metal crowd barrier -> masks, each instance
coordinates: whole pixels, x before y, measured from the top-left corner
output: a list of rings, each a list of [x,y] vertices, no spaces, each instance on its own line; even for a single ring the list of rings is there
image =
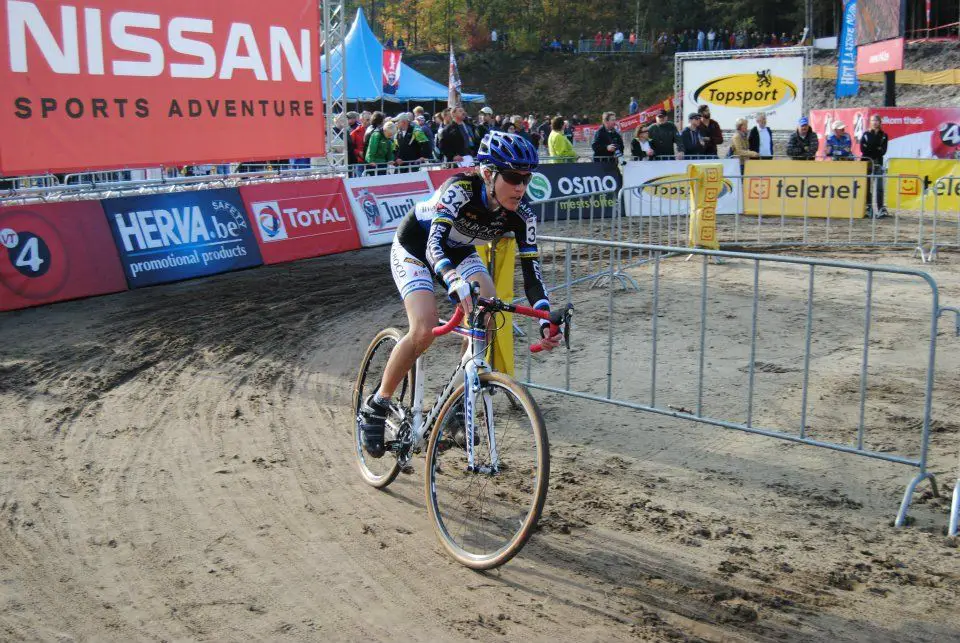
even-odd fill
[[[936,481],[928,463],[939,318],[946,313],[955,313],[960,335],[960,308],[941,306],[938,284],[928,273],[915,269],[793,257],[719,251],[546,235],[540,238],[541,246],[554,246],[554,271],[543,271],[551,290],[584,310],[600,293],[580,290],[575,302],[573,288],[587,280],[597,286],[595,267],[583,262],[584,247],[599,251],[606,275],[606,341],[584,343],[579,353],[564,352],[564,369],[554,361],[539,364],[535,378],[532,359],[526,359],[524,383],[532,388],[718,427],[732,429],[911,467],[917,471],[906,487],[894,524],[903,526],[915,487],[928,478],[936,496]],[[886,322],[882,315],[904,305],[887,297],[884,288],[892,282],[917,285],[917,302],[930,298],[928,313],[917,307],[919,321],[911,333],[924,335],[927,350],[915,380],[924,393],[914,410],[906,403],[884,406],[883,391],[887,373],[871,339],[871,328]],[[859,375],[829,389],[850,404],[848,417],[810,390],[820,381],[815,373],[839,360],[843,366],[844,355],[859,355]],[[759,348],[761,302],[765,302],[762,316],[780,315],[781,328],[791,328],[795,318],[801,351],[781,344]],[[914,411],[922,418],[914,438],[875,434],[871,423],[886,409],[903,417]],[[780,399],[766,387],[772,375],[790,379],[800,394],[795,411],[761,406],[768,399]],[[737,383],[728,377],[712,380],[708,361],[730,364],[729,359],[743,360],[741,411],[733,412]],[[841,279],[851,279],[864,287],[862,297],[818,298],[818,279],[834,285]],[[629,278],[637,289],[614,294],[626,254],[647,257]],[[734,314],[744,317],[743,339],[711,331],[711,321]],[[606,378],[576,381],[574,360],[606,366]],[[824,323],[843,329],[850,341],[826,345],[813,329]],[[665,271],[666,258],[677,255],[700,258],[696,264],[675,272]],[[761,274],[778,276],[776,298],[761,289]],[[725,285],[738,274],[753,283],[749,291]],[[720,310],[717,296],[722,293],[744,300]],[[688,347],[689,352],[669,352],[659,344],[671,341]],[[759,351],[775,352],[777,364],[763,363]],[[628,344],[634,351],[628,364],[619,359]],[[845,430],[838,427],[845,419],[851,421]],[[699,320],[684,327],[683,321]],[[850,321],[860,318],[860,327]]]

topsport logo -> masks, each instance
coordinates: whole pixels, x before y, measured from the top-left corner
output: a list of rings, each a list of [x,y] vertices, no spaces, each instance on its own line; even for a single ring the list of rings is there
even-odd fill
[[[533,201],[542,201],[550,198],[552,194],[552,188],[550,180],[544,174],[537,172],[533,172],[531,180],[527,188],[527,192]]]
[[[643,186],[634,189],[635,196],[639,197],[645,194],[650,197],[659,199],[682,200],[688,199],[690,195],[690,178],[685,174],[673,174],[650,178],[641,185]],[[722,187],[718,199],[732,193],[734,184],[725,177],[722,181]]]
[[[275,201],[269,202],[260,202],[252,204],[253,212],[261,238],[263,242],[272,242],[288,239],[287,231],[280,213],[280,209],[279,204]]]
[[[693,94],[693,101],[710,103],[721,107],[763,109],[771,109],[796,99],[799,91],[794,83],[784,78],[772,75],[770,70],[759,70],[754,73],[736,74],[712,79],[695,90]]]

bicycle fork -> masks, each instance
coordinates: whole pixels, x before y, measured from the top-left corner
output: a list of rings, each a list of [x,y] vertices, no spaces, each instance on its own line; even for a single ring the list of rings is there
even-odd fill
[[[480,380],[481,366],[471,359],[464,367],[464,411],[465,439],[467,454],[467,470],[471,472],[489,474],[499,472],[499,460],[496,446],[495,427],[493,419],[492,402],[489,393],[482,390]],[[483,404],[486,429],[489,444],[490,464],[478,467],[475,462],[474,446],[475,424],[475,414],[477,399]]]

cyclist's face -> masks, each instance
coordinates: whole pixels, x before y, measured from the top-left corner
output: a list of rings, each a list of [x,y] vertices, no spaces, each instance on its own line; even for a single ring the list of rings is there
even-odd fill
[[[523,180],[515,184],[505,180],[502,175],[498,173],[495,180],[495,192],[497,199],[503,207],[511,211],[516,210],[520,201],[525,193],[527,185]]]

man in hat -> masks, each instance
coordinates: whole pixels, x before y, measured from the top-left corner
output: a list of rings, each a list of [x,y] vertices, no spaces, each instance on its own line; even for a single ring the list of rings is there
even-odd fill
[[[668,120],[667,110],[661,109],[656,113],[656,122],[648,128],[650,144],[653,150],[655,159],[666,159],[675,158],[680,161],[683,157],[683,144],[678,130],[675,124]]]
[[[480,109],[477,123],[474,128],[476,139],[476,147],[479,147],[479,143],[487,133],[495,128],[493,110],[487,105]]]
[[[684,155],[694,157],[703,156],[705,153],[705,142],[701,132],[701,122],[700,113],[693,112],[688,115],[688,127],[683,130],[681,134],[681,141]]]
[[[852,151],[852,138],[846,133],[845,124],[841,121],[836,121],[833,125],[833,134],[827,138],[825,149],[825,155],[835,160],[855,160]]]
[[[787,153],[790,158],[794,160],[814,160],[816,156],[819,146],[819,141],[817,135],[809,125],[809,121],[807,117],[801,117],[798,122],[798,126],[795,132],[790,137],[787,147]]]

